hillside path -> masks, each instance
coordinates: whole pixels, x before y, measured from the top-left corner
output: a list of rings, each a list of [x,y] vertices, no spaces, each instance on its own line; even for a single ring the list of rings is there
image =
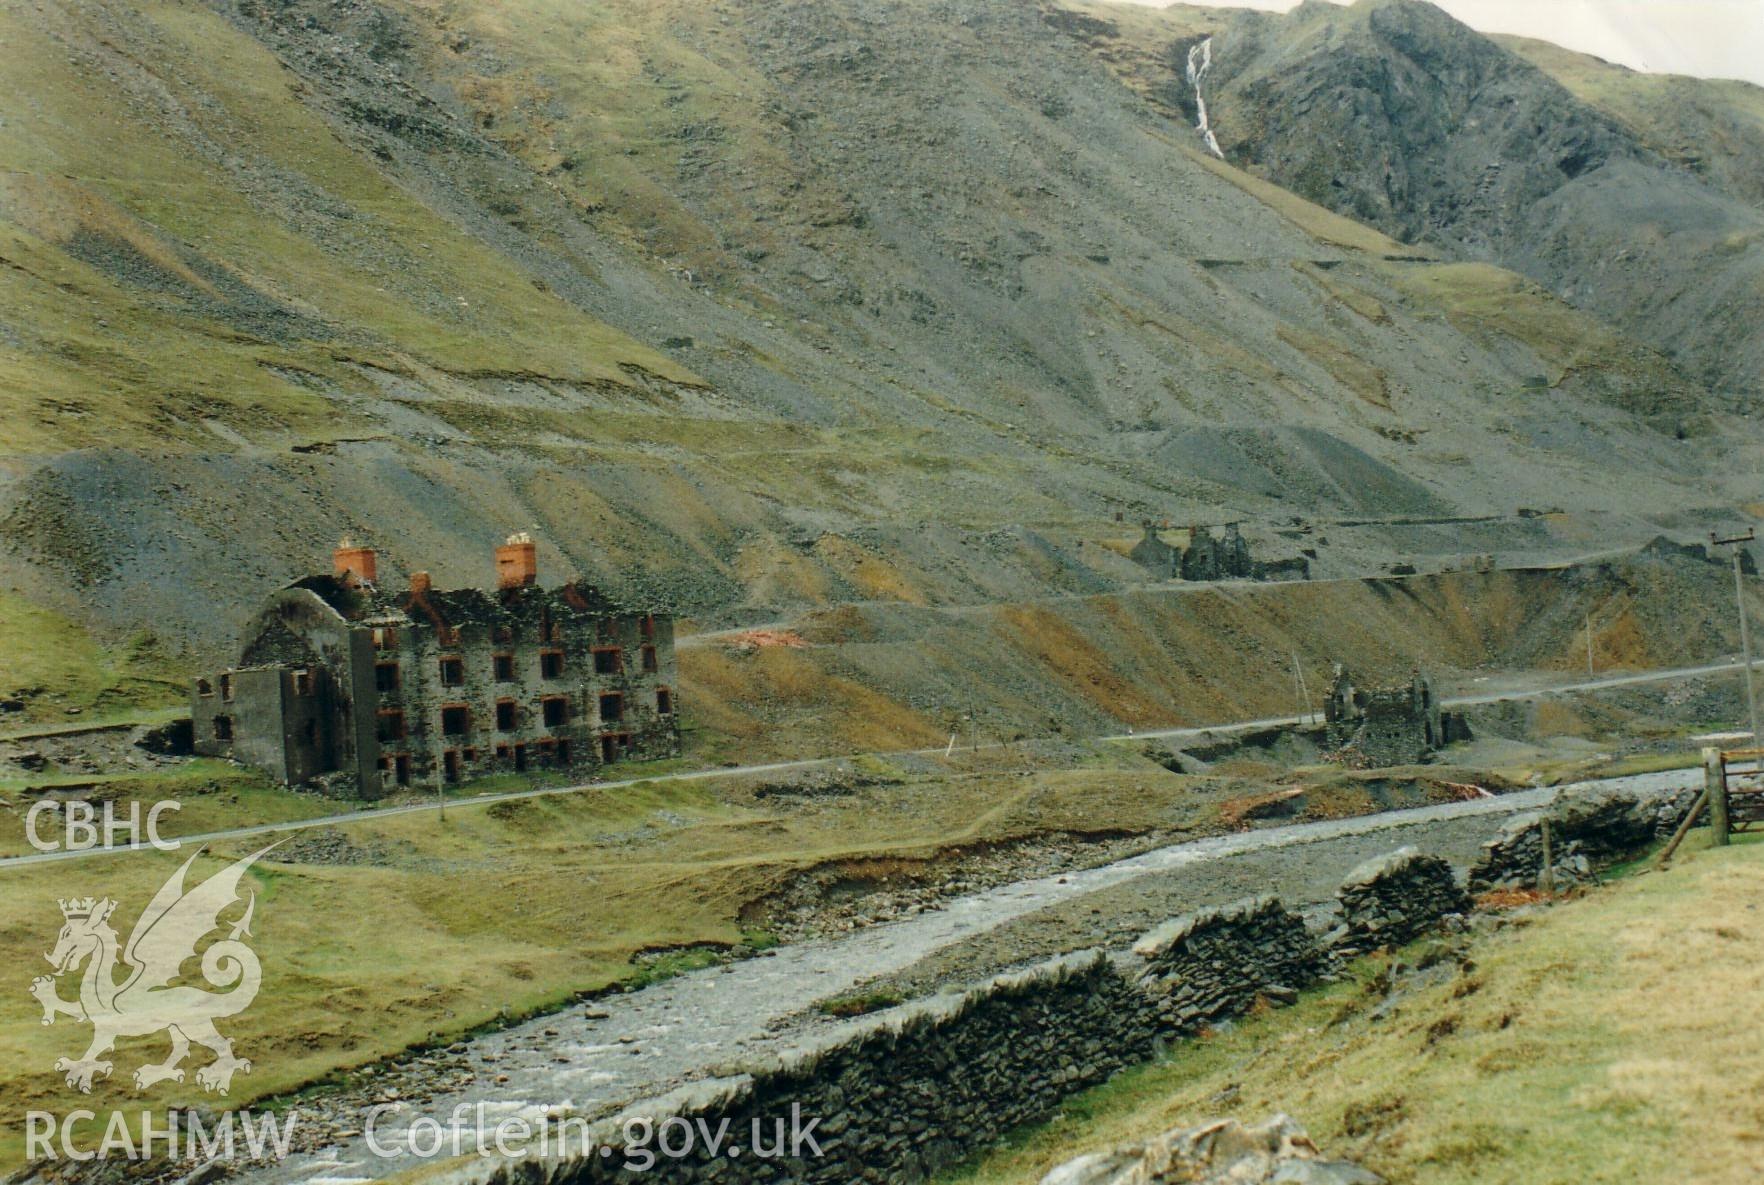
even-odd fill
[[[448,799],[445,809],[468,810],[499,803],[573,793],[586,789],[611,790],[643,783],[696,781],[714,778],[799,771],[830,767],[863,755],[851,754],[737,766],[730,766]],[[1443,707],[1473,706],[1571,692],[1596,690],[1700,678],[1744,669],[1743,661],[1724,662],[1614,676],[1542,686],[1490,691],[1440,699]],[[315,828],[340,826],[403,815],[433,812],[443,808],[437,799],[326,815],[305,819],[252,825],[174,837],[185,846],[295,832]],[[1238,732],[1303,723],[1302,717],[1294,715],[1130,733],[1104,734],[1089,739],[1106,741],[1197,738],[1210,734]],[[143,844],[81,850],[48,852],[0,858],[0,873],[11,868],[68,860],[92,859],[152,849]],[[938,756],[946,752],[942,746],[878,756]],[[991,742],[973,746],[956,746],[957,753],[1004,747],[1011,742]]]

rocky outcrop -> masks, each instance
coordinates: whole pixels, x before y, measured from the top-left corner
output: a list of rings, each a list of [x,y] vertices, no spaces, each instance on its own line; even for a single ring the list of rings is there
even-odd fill
[[[1314,201],[1409,242],[1430,243],[1454,258],[1494,262],[1525,275],[1661,350],[1687,372],[1716,389],[1750,387],[1764,367],[1764,350],[1751,329],[1764,302],[1764,250],[1754,244],[1764,215],[1659,156],[1629,129],[1579,98],[1531,63],[1422,0],[1374,0],[1349,6],[1304,5],[1287,15],[1241,14],[1220,27],[1213,41],[1209,101],[1213,127],[1227,157]],[[1647,411],[1646,395],[1629,403]]]
[[[1041,1185],[1277,1185],[1380,1185],[1381,1177],[1350,1162],[1325,1158],[1295,1119],[1280,1114],[1252,1127],[1231,1118],[1170,1131],[1143,1142],[1078,1158],[1056,1168],[1042,1179]]]
[[[1246,1011],[1260,996],[1286,1002],[1318,977],[1323,964],[1322,952],[1302,920],[1269,895],[1178,918],[1141,938],[1132,950],[1146,961],[1137,982],[1150,1001],[1162,1027],[1175,1033],[1189,1033]]]
[[[1411,846],[1365,862],[1346,877],[1338,895],[1342,916],[1339,944],[1346,953],[1398,945],[1411,941],[1439,923],[1447,915],[1469,912],[1471,899],[1457,882],[1449,863],[1437,857],[1421,854]]]

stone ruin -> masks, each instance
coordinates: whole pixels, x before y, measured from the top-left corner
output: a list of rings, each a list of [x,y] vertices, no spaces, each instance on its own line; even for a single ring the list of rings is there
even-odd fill
[[[1661,534],[1652,539],[1640,549],[1638,554],[1642,559],[1663,563],[1672,563],[1682,561],[1711,564],[1725,567],[1730,562],[1726,555],[1713,553],[1708,547],[1697,543],[1681,544]],[[1739,551],[1740,566],[1743,574],[1755,577],[1758,573],[1756,561],[1750,549],[1742,547]]]
[[[1372,688],[1359,687],[1340,663],[1334,665],[1333,681],[1325,706],[1327,744],[1348,764],[1374,768],[1422,763],[1440,748],[1455,741],[1472,739],[1471,729],[1462,714],[1442,711],[1427,679],[1417,670],[1407,684]]]
[[[1131,559],[1161,579],[1170,579],[1179,573],[1181,558],[1181,549],[1163,540],[1158,525],[1148,518],[1142,523],[1143,536],[1128,553]]]
[[[1226,525],[1223,536],[1215,537],[1205,525],[1197,525],[1190,528],[1188,547],[1182,552],[1180,574],[1183,579],[1194,581],[1254,578],[1254,568],[1248,545],[1242,536],[1237,524]]]
[[[238,664],[196,681],[191,694],[193,746],[198,754],[232,759],[261,769],[280,782],[373,799],[416,785],[550,769],[584,777],[619,759],[675,756],[680,748],[673,618],[663,612],[625,605],[577,580],[549,590],[539,585],[535,543],[524,534],[495,548],[496,590],[439,590],[424,572],[412,572],[405,591],[380,583],[377,552],[345,542],[333,553],[333,573],[308,576],[274,593],[245,633]]]
[[[1225,525],[1223,534],[1215,536],[1206,525],[1190,525],[1188,544],[1185,549],[1166,542],[1157,523],[1147,519],[1142,523],[1143,536],[1129,552],[1129,557],[1160,579],[1181,579],[1187,581],[1309,579],[1309,560],[1302,556],[1272,561],[1258,561],[1252,557],[1249,545],[1236,523]]]

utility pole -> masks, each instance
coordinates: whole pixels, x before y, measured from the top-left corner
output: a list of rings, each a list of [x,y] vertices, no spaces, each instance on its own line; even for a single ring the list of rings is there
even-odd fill
[[[1755,530],[1749,528],[1743,536],[1717,538],[1712,531],[1710,538],[1711,546],[1731,546],[1736,595],[1736,607],[1738,612],[1748,710],[1753,749],[1760,746],[1759,716],[1755,694],[1747,615],[1744,600],[1740,545],[1756,539]]]
[[[1590,612],[1587,612],[1585,620],[1587,658],[1587,669],[1589,680],[1594,678],[1595,674],[1594,661],[1594,649],[1593,634],[1590,619]]]
[[[1308,725],[1311,721],[1312,711],[1306,686],[1297,654],[1294,650],[1291,655],[1295,676],[1303,708],[1303,714],[1301,718],[1301,725]]]

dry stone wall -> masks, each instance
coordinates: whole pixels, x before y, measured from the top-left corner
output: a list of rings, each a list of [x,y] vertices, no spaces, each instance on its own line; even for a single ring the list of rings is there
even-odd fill
[[[1300,916],[1285,909],[1276,898],[1265,896],[1177,919],[1142,937],[1132,950],[1145,962],[1136,980],[1166,1031],[1185,1035],[1246,1011],[1260,995],[1284,1001],[1318,978],[1326,965],[1322,950]]]
[[[492,1170],[495,1185],[599,1185],[629,1178],[625,1165],[643,1152],[625,1145],[626,1122],[639,1116],[651,1132],[672,1121],[702,1132],[727,1127],[735,1140],[794,1113],[819,1120],[813,1133],[820,1155],[746,1160],[709,1153],[701,1144],[686,1158],[655,1158],[642,1175],[658,1185],[738,1182],[913,1185],[1018,1127],[1052,1113],[1068,1095],[1152,1057],[1162,1042],[1244,1014],[1261,998],[1283,1003],[1323,976],[1342,952],[1407,940],[1466,903],[1444,862],[1406,850],[1349,878],[1335,907],[1345,923],[1321,934],[1271,896],[1251,898],[1177,919],[1141,937],[1130,952],[1069,954],[959,993],[945,993],[852,1022],[764,1064],[745,1066],[640,1105],[589,1130],[611,1154],[514,1162]]]
[[[1563,795],[1546,810],[1515,816],[1484,847],[1469,873],[1469,886],[1475,892],[1502,889],[1529,889],[1540,883],[1543,866],[1543,832],[1546,819],[1551,830],[1551,861],[1556,886],[1562,887],[1591,879],[1599,869],[1635,856],[1678,826],[1696,793],[1690,790],[1663,797],[1639,797],[1608,788]]]
[[[657,1160],[642,1176],[653,1182],[766,1181],[848,1185],[853,1182],[918,1182],[1023,1123],[1047,1115],[1066,1097],[1154,1054],[1157,1027],[1149,1003],[1108,955],[1094,951],[1060,958],[957,994],[944,994],[877,1014],[765,1064],[683,1090],[634,1110],[655,1125],[676,1117],[714,1130],[725,1118],[738,1141],[795,1113],[820,1120],[812,1133],[821,1155],[740,1161],[699,1147],[692,1156]],[[600,1125],[596,1137],[616,1152],[606,1157],[521,1162],[498,1170],[493,1181],[571,1185],[630,1180],[623,1117]]]
[[[1338,944],[1344,954],[1407,943],[1438,923],[1445,915],[1466,913],[1471,907],[1470,897],[1458,883],[1449,863],[1435,856],[1423,855],[1411,846],[1367,861],[1348,874],[1337,896],[1342,913]]]
[[[1343,882],[1330,921],[1316,928],[1269,896],[1249,899],[1175,920],[1143,936],[1130,952],[1087,952],[1062,957],[972,988],[909,1003],[835,1028],[779,1058],[695,1083],[593,1126],[590,1137],[610,1154],[460,1167],[452,1179],[501,1185],[598,1185],[628,1178],[632,1148],[623,1142],[626,1119],[641,1116],[650,1131],[674,1119],[710,1131],[728,1119],[732,1139],[795,1112],[819,1120],[813,1134],[822,1154],[770,1159],[709,1155],[702,1146],[685,1158],[655,1158],[642,1175],[657,1185],[722,1182],[912,1185],[995,1141],[1013,1127],[1051,1114],[1067,1096],[1153,1056],[1162,1042],[1241,1015],[1262,998],[1280,1003],[1323,976],[1337,960],[1368,949],[1405,943],[1471,903],[1446,862],[1405,848],[1359,867]],[[1602,860],[1632,854],[1683,813],[1672,799],[1621,794],[1574,796],[1551,808],[1552,824],[1567,843]],[[1511,825],[1484,849],[1481,876],[1535,875],[1534,817]]]

